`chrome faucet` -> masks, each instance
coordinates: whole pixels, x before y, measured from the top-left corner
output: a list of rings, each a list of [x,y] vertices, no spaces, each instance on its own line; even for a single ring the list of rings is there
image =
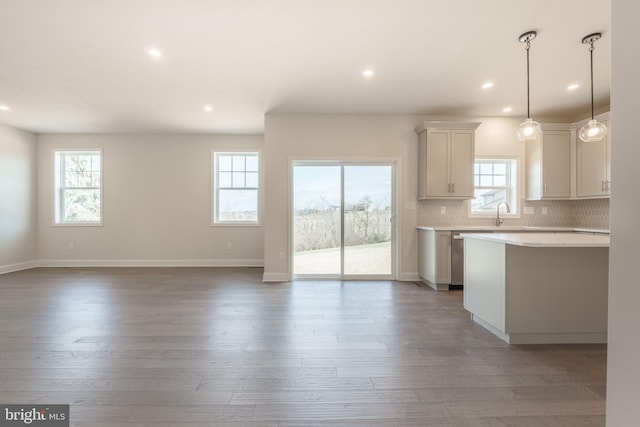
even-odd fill
[[[510,213],[510,207],[508,203],[506,202],[501,202],[496,205],[496,215],[497,213],[496,220],[496,227],[498,227],[502,224],[504,220],[501,220],[500,217],[500,207],[503,203],[505,205],[506,209],[506,213]]]

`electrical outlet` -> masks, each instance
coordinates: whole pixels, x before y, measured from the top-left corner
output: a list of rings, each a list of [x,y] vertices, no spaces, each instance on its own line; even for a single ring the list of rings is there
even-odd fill
[[[280,261],[284,261],[285,259],[285,251],[284,253],[283,251],[279,253],[279,257]]]
[[[440,212],[442,215],[446,214],[446,206],[441,206],[440,208]]]
[[[548,211],[547,207],[541,207],[541,211],[542,215],[547,215]]]

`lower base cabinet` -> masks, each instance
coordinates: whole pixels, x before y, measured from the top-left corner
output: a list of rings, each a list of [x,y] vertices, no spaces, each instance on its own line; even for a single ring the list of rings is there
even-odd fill
[[[420,229],[418,230],[419,242],[418,248],[419,256],[419,274],[421,281],[436,290],[448,290],[451,282],[451,232]]]

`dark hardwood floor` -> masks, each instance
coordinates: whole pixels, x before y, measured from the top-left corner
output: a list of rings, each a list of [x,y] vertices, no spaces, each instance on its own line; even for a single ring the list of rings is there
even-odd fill
[[[70,403],[72,426],[163,426],[242,426],[481,426],[604,426],[605,420],[606,345],[559,345],[509,346],[471,321],[462,306],[462,291],[439,293],[413,283],[382,281],[302,281],[278,284],[261,282],[262,270],[246,268],[108,268],[38,269],[0,275],[0,403]]]

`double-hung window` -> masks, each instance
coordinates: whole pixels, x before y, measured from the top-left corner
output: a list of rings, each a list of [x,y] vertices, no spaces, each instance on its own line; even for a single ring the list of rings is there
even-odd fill
[[[259,153],[254,151],[246,152],[214,152],[213,161],[213,225],[258,225],[260,220],[259,197],[259,168],[260,162]]]
[[[55,186],[54,203],[54,223],[61,225],[102,225],[102,153],[100,149],[94,150],[54,150],[54,182]]]
[[[492,159],[477,158],[475,162],[474,167],[474,198],[470,202],[470,215],[495,215],[497,205],[502,202],[507,202],[510,206],[512,215],[518,215],[517,174],[517,159],[512,158]]]

